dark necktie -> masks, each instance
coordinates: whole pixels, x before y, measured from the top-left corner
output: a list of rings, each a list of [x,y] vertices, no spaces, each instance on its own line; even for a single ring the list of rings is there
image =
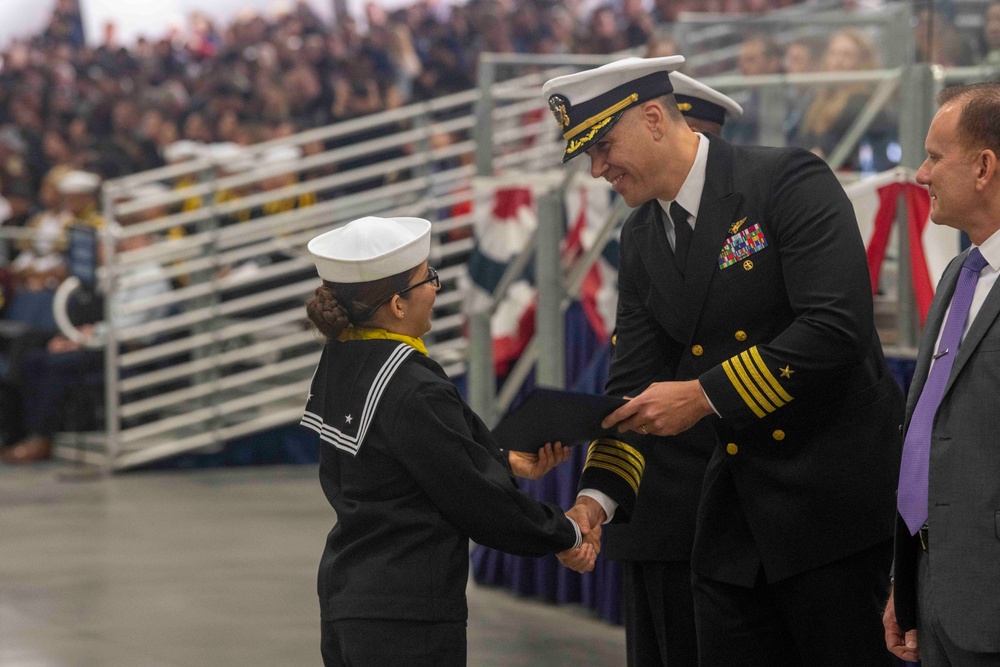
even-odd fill
[[[674,256],[677,268],[683,273],[686,262],[687,254],[690,244],[693,231],[691,227],[688,223],[688,212],[680,205],[675,201],[670,204],[669,209],[670,216],[673,223],[675,233]]]
[[[949,313],[943,328],[937,353],[911,417],[904,444],[897,497],[897,507],[908,528],[911,535],[915,535],[926,521],[928,514],[928,473],[932,431],[936,413],[939,407],[958,351],[980,272],[987,263],[977,248],[973,248],[963,264],[952,299]]]

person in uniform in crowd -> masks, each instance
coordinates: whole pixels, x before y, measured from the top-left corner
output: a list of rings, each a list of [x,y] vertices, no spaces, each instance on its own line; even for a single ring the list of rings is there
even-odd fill
[[[103,220],[98,212],[97,197],[101,182],[100,175],[78,170],[53,172],[59,176],[55,184],[58,195],[56,208],[44,211],[33,217],[25,228],[34,234],[11,264],[15,285],[15,291],[6,315],[9,319],[26,324],[30,332],[16,347],[39,338],[44,341],[57,329],[52,314],[52,301],[57,287],[67,275],[67,266],[64,254],[68,238],[67,229],[74,225],[98,228],[103,227]]]
[[[593,568],[601,527],[566,517],[558,507],[536,501],[518,490],[510,471],[537,478],[568,457],[561,445],[546,444],[536,455],[503,456],[484,423],[470,410],[438,364],[430,358],[420,337],[430,330],[432,309],[440,283],[435,270],[428,266],[431,224],[424,219],[367,217],[316,237],[307,245],[323,283],[307,306],[307,314],[327,340],[314,377],[301,425],[320,434],[320,478],[323,489],[338,518],[329,535],[319,571],[323,659],[326,667],[404,665],[443,667],[465,665],[469,540],[497,549],[532,557],[571,549],[580,569]]]
[[[690,557],[700,667],[728,665],[883,665],[888,661],[877,619],[888,593],[902,395],[886,365],[874,325],[872,295],[864,248],[850,202],[825,163],[804,150],[733,146],[715,136],[691,132],[677,108],[670,73],[683,62],[683,56],[658,59],[630,59],[548,81],[542,89],[567,142],[563,161],[588,154],[594,178],[605,178],[634,211],[622,229],[616,336],[608,392],[633,398],[606,418],[604,426],[618,425],[619,437],[596,440],[584,468],[577,507],[589,510],[591,524],[615,517],[618,495],[629,501],[630,478],[605,463],[642,457],[664,463],[647,465],[636,506],[656,496],[660,522],[680,526],[658,549],[683,555],[693,539],[670,496],[693,485],[701,487],[697,516]]]
[[[102,181],[97,174],[76,170],[55,172],[53,184],[42,187],[55,187],[55,205],[30,219],[25,227],[34,233],[30,241],[21,242],[21,252],[16,256],[12,266],[23,289],[33,291],[46,289],[54,290],[66,275],[64,252],[66,248],[66,230],[69,226],[80,222],[96,227],[101,225],[97,210],[96,194]]]
[[[939,94],[940,107],[931,124],[926,140],[927,157],[915,178],[930,190],[932,222],[965,232],[973,245],[953,259],[942,275],[928,313],[907,404],[903,454],[898,486],[894,589],[883,618],[888,649],[902,660],[919,661],[925,666],[1000,666],[1000,449],[997,435],[1000,430],[1000,285],[1000,164],[1000,83],[992,82],[947,88]]]

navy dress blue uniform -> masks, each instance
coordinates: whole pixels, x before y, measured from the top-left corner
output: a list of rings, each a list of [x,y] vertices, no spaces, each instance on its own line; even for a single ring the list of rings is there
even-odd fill
[[[732,146],[711,136],[706,181],[684,272],[672,264],[658,202],[648,202],[632,213],[623,230],[615,364],[640,380],[642,368],[663,368],[664,379],[699,379],[719,418],[707,418],[685,435],[701,442],[705,425],[711,426],[713,449],[702,487],[692,559],[696,579],[711,604],[696,603],[702,665],[756,664],[740,638],[767,643],[748,622],[727,626],[725,618],[745,619],[757,612],[778,620],[782,636],[793,638],[786,665],[830,649],[830,664],[885,664],[878,625],[857,617],[869,612],[876,621],[887,594],[903,399],[887,369],[873,321],[872,297],[864,251],[850,202],[825,163],[803,150]],[[684,444],[632,435],[604,447],[635,447],[646,459],[638,507],[649,485],[681,476],[688,455]],[[820,610],[805,610],[811,598],[796,582],[829,589],[856,575],[873,581],[866,599],[831,596]],[[773,609],[748,611],[739,594],[768,587]],[[676,511],[680,484],[658,494],[664,520]],[[819,613],[841,624],[840,634],[806,627]],[[614,498],[615,487],[587,471],[582,484],[599,487]],[[827,567],[840,561],[846,570]]]
[[[673,382],[616,411],[632,431],[591,444],[581,483],[584,507],[623,508],[633,521],[623,542],[633,558],[649,556],[682,561],[690,547],[699,665],[874,665],[887,663],[878,619],[887,595],[903,400],[885,364],[875,327],[867,260],[850,201],[826,163],[803,150],[732,146],[714,135],[690,143],[676,114],[655,112],[645,102],[675,103],[672,73],[684,60],[675,58],[625,59],[592,70],[549,80],[542,89],[566,142],[563,162],[590,151],[591,173],[607,178],[635,209],[622,230],[617,333],[609,391],[633,394],[653,382]],[[674,438],[647,438],[644,418],[660,433],[683,427],[688,430]],[[661,201],[671,200],[670,224],[680,249],[674,257]],[[644,106],[622,132],[609,136],[625,113]],[[694,227],[677,228],[686,201]],[[665,405],[679,405],[677,415],[657,413]],[[687,415],[709,413],[690,429]],[[675,172],[650,173],[660,161]],[[640,594],[657,595],[649,584]]]
[[[622,601],[626,624],[628,666],[633,667],[682,667],[697,664],[690,562],[701,483],[716,437],[708,421],[676,437],[657,439],[653,435],[643,440],[646,465],[639,493],[629,521],[612,523],[605,529],[605,555],[622,563]],[[606,392],[613,396],[636,395],[654,381],[691,379],[691,374],[679,375],[680,354],[664,350],[665,339],[653,336],[647,348],[615,348]],[[727,119],[740,117],[742,110],[732,99],[681,73],[673,72],[669,75],[679,111],[690,127],[722,127]],[[664,249],[665,237],[657,237],[657,249],[669,256]],[[644,317],[640,308],[622,316]]]
[[[315,375],[302,424],[321,435],[320,478],[324,492],[337,515],[337,523],[329,534],[320,567],[318,585],[323,625],[323,652],[326,665],[381,666],[399,664],[437,666],[465,665],[469,539],[490,547],[522,555],[537,556],[571,548],[579,543],[578,531],[557,506],[539,503],[519,491],[508,465],[484,424],[465,403],[438,364],[410,345],[398,340],[365,339],[328,342]]]

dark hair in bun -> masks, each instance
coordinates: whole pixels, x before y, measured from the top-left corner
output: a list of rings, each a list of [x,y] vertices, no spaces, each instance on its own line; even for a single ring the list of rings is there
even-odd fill
[[[337,283],[326,281],[316,289],[313,297],[306,305],[307,315],[323,336],[329,340],[335,340],[349,326],[362,326],[369,322],[379,307],[390,300],[393,295],[407,287],[417,267],[413,269],[378,280],[359,283]]]

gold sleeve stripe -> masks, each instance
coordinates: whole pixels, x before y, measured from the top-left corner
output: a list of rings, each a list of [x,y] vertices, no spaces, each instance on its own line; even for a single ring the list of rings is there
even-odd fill
[[[601,438],[592,442],[589,448],[587,459],[584,468],[600,468],[611,472],[625,480],[637,494],[640,482],[644,472],[645,464],[645,458],[639,451],[623,442],[611,439]]]
[[[598,449],[612,448],[628,455],[640,469],[644,469],[645,463],[644,457],[641,452],[624,442],[608,438],[597,438],[590,446],[588,453],[592,452]]]
[[[770,401],[777,407],[782,407],[786,403],[778,396],[777,396],[761,375],[747,351],[743,351],[740,355],[743,364],[758,387]]]
[[[764,396],[760,391],[755,383],[751,379],[738,355],[731,357],[730,361],[747,389],[761,407],[768,413],[776,411],[776,409]]]
[[[628,480],[630,484],[634,483],[637,486],[641,480],[642,476],[641,472],[634,467],[621,460],[620,458],[598,454],[589,460],[587,465],[600,463],[606,466],[611,466],[620,471],[619,475]]]
[[[773,375],[767,368],[756,346],[752,346],[749,351],[761,373],[779,396],[786,402],[793,400],[793,397],[784,390]]]
[[[583,121],[573,128],[564,133],[563,138],[568,141],[593,125],[611,116],[632,104],[638,100],[638,94],[633,93],[620,101],[597,114]]]
[[[627,475],[622,473],[622,472],[618,467],[606,464],[602,462],[596,461],[594,462],[590,462],[584,467],[588,467],[605,469],[617,475],[626,481],[636,494],[638,493],[639,485],[631,478]]]
[[[606,465],[613,466],[619,470],[619,475],[630,481],[630,485],[633,481],[637,486],[642,478],[642,471],[637,468],[629,462],[624,460],[620,457],[610,455],[606,454],[596,454],[587,459],[587,463],[583,467],[585,468],[593,463],[603,463]]]
[[[729,360],[723,362],[722,366],[731,383],[738,393],[754,414],[762,419],[766,414],[756,403],[743,386],[732,367]]]

